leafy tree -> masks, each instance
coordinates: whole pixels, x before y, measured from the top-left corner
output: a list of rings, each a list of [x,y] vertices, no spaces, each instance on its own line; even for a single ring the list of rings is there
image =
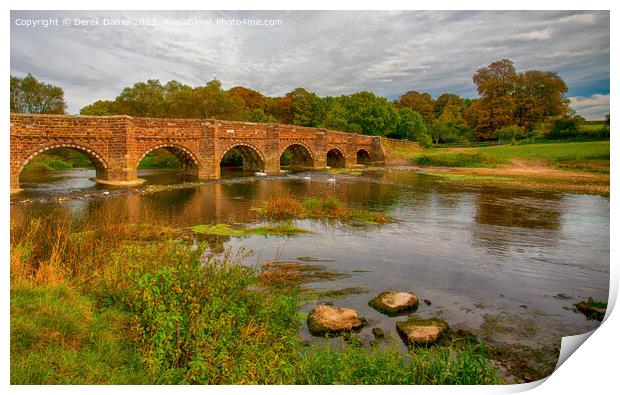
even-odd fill
[[[252,122],[261,123],[277,123],[277,119],[272,115],[268,113],[267,113],[262,109],[259,108],[252,111],[249,116],[248,121]]]
[[[10,76],[10,111],[20,113],[64,114],[66,106],[63,89],[59,87],[39,81],[29,73],[27,76],[22,78],[15,76]]]
[[[432,146],[432,138],[430,135],[423,133],[418,136],[417,140],[422,147],[427,148]]]
[[[107,116],[115,114],[114,107],[115,102],[108,100],[99,100],[84,107],[80,111],[80,115],[86,115]]]
[[[131,87],[124,88],[120,95],[116,99],[119,105],[119,110],[126,115],[142,117],[165,117],[165,101],[164,88],[158,80],[148,80],[146,83],[142,82],[136,83]]]
[[[296,88],[295,90],[285,95],[290,98],[293,117],[293,124],[297,125],[314,127],[320,125],[322,121],[321,102],[317,95],[309,92],[303,88]]]
[[[499,129],[494,133],[494,137],[501,139],[510,139],[513,143],[517,141],[515,140],[526,138],[528,134],[525,128],[517,125],[509,125],[511,126],[506,126]]]
[[[517,74],[513,62],[507,59],[492,62],[489,66],[478,69],[473,77],[473,81],[477,88],[479,94],[482,99],[488,99],[511,96],[515,91],[517,80]]]
[[[522,126],[529,130],[533,129],[537,124],[550,117],[561,116],[567,112],[569,101],[564,95],[567,93],[568,89],[564,81],[555,72],[544,72],[535,70],[531,70],[518,75],[515,94],[515,120],[517,124]]]
[[[492,137],[497,130],[505,126],[518,125],[530,131],[547,119],[566,114],[568,107],[568,101],[565,96],[567,87],[563,80],[555,73],[532,70],[521,73],[517,73],[511,60],[504,59],[477,70],[473,77],[480,99],[468,108],[466,112],[471,125],[475,128],[477,138],[486,139]]]
[[[444,111],[447,106],[451,107],[451,111],[458,110],[462,116],[465,109],[465,104],[464,99],[460,98],[458,95],[450,93],[444,93],[437,98],[434,102],[434,106],[433,110],[434,118],[439,118]]]
[[[213,117],[218,119],[239,120],[245,120],[244,112],[243,100],[238,97],[228,95],[221,87],[221,82],[217,80],[212,80],[203,87],[197,88],[197,93],[200,98],[205,118]]]
[[[266,105],[266,97],[259,92],[245,87],[239,86],[230,89],[228,92],[229,96],[237,97],[243,100],[244,106],[247,110],[253,111],[259,109],[265,109]]]
[[[394,131],[398,120],[398,114],[396,109],[388,102],[386,98],[379,97],[368,91],[363,91],[350,95],[345,101],[345,106],[347,107],[349,116],[349,131],[358,131],[366,135],[386,135]]]
[[[168,82],[164,87],[164,112],[166,117],[175,118],[199,118],[203,117],[202,104],[201,99],[197,93],[196,89],[188,85],[182,84],[174,80]]]
[[[434,119],[434,103],[430,93],[422,93],[415,91],[408,91],[393,103],[399,108],[409,108],[422,115],[423,118],[428,126]]]
[[[278,120],[278,122],[288,124],[293,124],[294,118],[294,114],[292,102],[292,98],[289,96],[285,96],[283,97],[279,97],[269,101],[268,104],[268,112],[274,115]]]
[[[337,100],[331,107],[323,123],[323,126],[332,129],[344,131],[348,131],[348,112],[344,105]]]
[[[427,129],[422,116],[418,113],[408,108],[402,108],[398,110],[398,121],[393,137],[398,138],[412,140],[417,140],[419,135],[427,133]]]
[[[435,143],[446,142],[453,142],[453,131],[449,125],[439,122],[434,122],[429,129],[430,135]]]

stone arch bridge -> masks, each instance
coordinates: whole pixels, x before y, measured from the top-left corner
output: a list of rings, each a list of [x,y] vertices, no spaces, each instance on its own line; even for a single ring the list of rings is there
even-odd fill
[[[227,152],[234,150],[242,157],[244,168],[279,175],[284,152],[288,151],[288,160],[309,168],[323,168],[327,166],[348,167],[358,163],[377,164],[385,162],[385,154],[379,137],[332,131],[327,129],[278,124],[264,124],[208,119],[186,119],[140,118],[125,116],[82,116],[64,115],[10,114],[10,181],[11,191],[19,190],[19,177],[23,168],[32,158],[50,149],[65,147],[80,151],[88,156],[96,168],[96,181],[113,185],[134,185],[142,182],[137,176],[138,165],[144,156],[156,149],[163,148],[175,155],[183,165],[184,169],[202,179],[220,179],[220,166],[222,159]]]

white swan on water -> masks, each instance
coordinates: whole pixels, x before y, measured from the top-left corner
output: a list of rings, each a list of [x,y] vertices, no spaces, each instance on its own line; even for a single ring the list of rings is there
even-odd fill
[[[311,180],[311,177],[309,176],[303,176],[302,179],[307,180]]]
[[[255,176],[267,176],[267,173],[262,171],[257,171],[256,173],[255,171]]]
[[[334,182],[334,183],[336,182],[336,178],[334,177],[330,178],[328,178],[327,181],[330,182]]]

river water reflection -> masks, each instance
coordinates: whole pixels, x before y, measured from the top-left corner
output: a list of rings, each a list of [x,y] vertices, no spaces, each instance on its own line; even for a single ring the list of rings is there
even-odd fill
[[[332,175],[312,173],[309,181],[299,174],[270,177],[231,178],[207,183],[195,187],[142,194],[133,189],[114,190],[108,195],[89,179],[91,171],[74,170],[56,173],[43,179],[25,180],[24,185],[32,188],[11,199],[16,202],[28,198],[35,203],[11,205],[11,217],[16,220],[45,215],[58,205],[70,210],[77,220],[99,210],[106,210],[111,201],[122,201],[130,221],[139,219],[141,210],[154,208],[159,220],[174,226],[189,226],[208,223],[257,223],[262,221],[252,207],[259,207],[269,196],[288,194],[298,197],[335,196],[351,205],[385,212],[397,220],[393,223],[379,226],[355,226],[309,220],[297,221],[297,225],[315,233],[293,237],[253,237],[224,239],[214,249],[245,247],[254,251],[247,264],[257,264],[278,255],[281,260],[295,260],[300,257],[324,259],[320,264],[346,275],[334,280],[321,280],[307,285],[321,291],[359,286],[369,292],[336,299],[335,304],[356,309],[372,323],[359,334],[362,339],[372,339],[370,328],[380,326],[389,334],[395,335],[394,322],[400,318],[388,318],[370,308],[366,303],[379,292],[390,289],[415,291],[420,299],[430,299],[431,306],[421,303],[418,313],[421,317],[440,316],[454,326],[477,330],[492,316],[509,314],[539,323],[541,327],[518,341],[547,342],[551,335],[559,345],[559,336],[581,333],[595,328],[599,323],[565,308],[586,297],[607,301],[609,278],[609,198],[600,196],[529,192],[491,188],[470,188],[441,182],[439,178],[405,170],[387,169],[361,175],[337,175],[335,183],[327,181]],[[147,184],[167,184],[181,181],[178,175],[169,171],[140,171]],[[57,195],[68,194],[71,198],[63,202],[36,203]],[[92,195],[87,198],[77,198],[76,193]]]

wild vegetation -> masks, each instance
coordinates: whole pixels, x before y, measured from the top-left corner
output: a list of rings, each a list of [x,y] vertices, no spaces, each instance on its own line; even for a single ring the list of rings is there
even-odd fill
[[[309,198],[302,200],[289,196],[276,196],[268,199],[263,207],[255,208],[257,212],[266,218],[276,220],[296,218],[335,219],[346,221],[362,222],[370,224],[381,224],[389,222],[391,220],[387,215],[362,209],[351,209],[335,197],[325,198]]]
[[[204,254],[205,245],[192,248],[192,240],[155,222],[145,209],[140,218],[130,218],[120,205],[110,203],[105,215],[91,217],[80,223],[75,222],[61,209],[49,217],[11,225],[11,384],[141,384],[203,383],[218,384],[284,383],[293,384],[485,384],[498,382],[499,378],[485,356],[485,347],[474,340],[455,334],[443,343],[426,349],[414,348],[406,356],[395,349],[341,342],[327,347],[305,345],[297,334],[302,321],[297,311],[302,301],[299,287],[290,283],[265,281],[261,268],[243,264],[248,253],[242,250],[234,254],[230,251],[219,257]]]
[[[233,227],[226,224],[215,224],[197,225],[191,228],[193,232],[199,234],[240,237],[253,235],[260,236],[293,236],[305,233],[310,233],[309,231],[297,227],[291,222],[279,222],[281,223],[263,225],[258,227],[246,228],[238,226]]]

